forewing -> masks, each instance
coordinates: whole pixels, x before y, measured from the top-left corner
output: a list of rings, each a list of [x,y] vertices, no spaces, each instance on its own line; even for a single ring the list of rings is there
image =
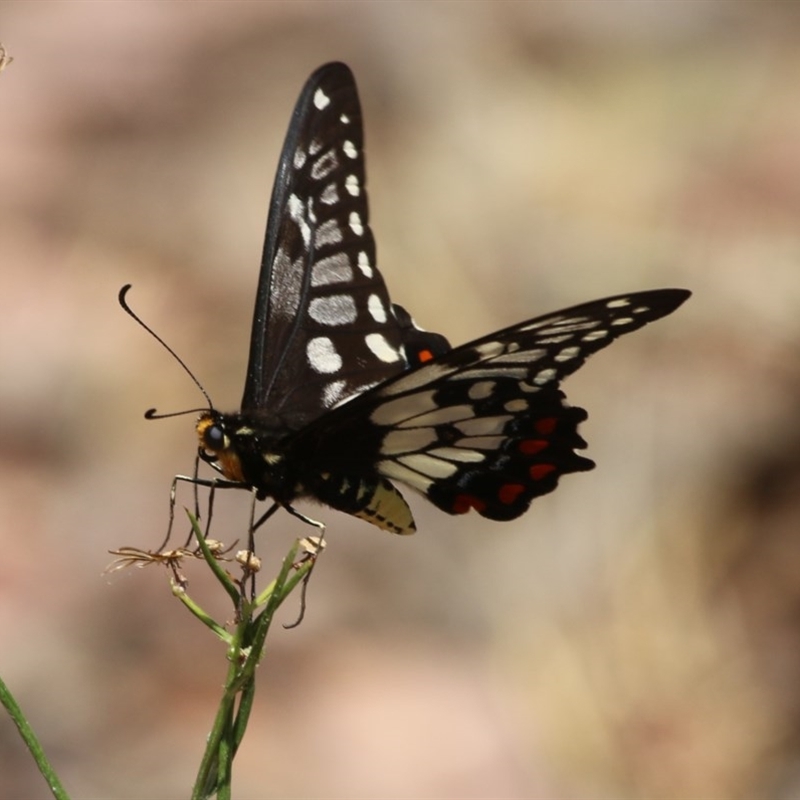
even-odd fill
[[[279,163],[271,201],[256,302],[247,375],[241,410],[280,420],[281,424],[296,430],[344,400],[407,369],[403,328],[398,321],[376,264],[375,242],[369,225],[361,111],[353,75],[345,64],[334,63],[323,66],[309,78],[295,107]]]

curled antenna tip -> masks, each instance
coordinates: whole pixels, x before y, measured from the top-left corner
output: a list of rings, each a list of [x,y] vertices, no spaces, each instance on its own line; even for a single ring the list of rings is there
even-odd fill
[[[209,409],[213,408],[210,397],[199,381],[186,364],[166,342],[132,310],[126,301],[126,295],[132,284],[126,284],[119,290],[118,300],[124,311],[130,316],[146,331],[170,354],[199,389],[208,404]],[[145,414],[145,418],[149,419],[164,418],[179,415],[185,413],[193,413],[195,409],[188,411],[162,415],[156,414],[156,409],[149,409]]]
[[[154,407],[146,411],[144,415],[145,419],[150,420],[158,420],[198,413],[203,413],[208,411],[208,409],[200,408],[193,408],[175,412],[163,413],[158,413]]]

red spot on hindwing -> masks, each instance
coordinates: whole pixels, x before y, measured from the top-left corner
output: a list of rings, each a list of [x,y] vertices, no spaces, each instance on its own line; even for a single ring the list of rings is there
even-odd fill
[[[433,360],[434,356],[430,350],[426,349],[422,349],[417,352],[417,357],[421,364]]]
[[[538,420],[534,423],[534,427],[537,432],[543,435],[548,435],[554,432],[558,422],[557,417],[545,417]]]
[[[548,441],[540,439],[528,439],[521,441],[518,448],[520,452],[526,455],[534,455],[542,451],[549,445]]]
[[[532,479],[538,481],[545,477],[556,469],[555,465],[544,463],[542,464],[535,464],[529,468],[529,473]]]
[[[486,503],[481,499],[469,494],[460,494],[454,499],[451,513],[456,514],[462,514],[466,513],[472,508],[481,513],[486,507]]]
[[[520,494],[524,491],[525,487],[521,484],[504,484],[498,491],[498,498],[502,504],[511,504],[515,502]]]

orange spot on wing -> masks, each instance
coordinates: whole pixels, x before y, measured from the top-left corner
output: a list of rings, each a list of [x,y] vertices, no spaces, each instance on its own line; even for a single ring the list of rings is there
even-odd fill
[[[529,472],[530,475],[533,480],[540,480],[545,477],[556,469],[554,465],[544,463],[546,464],[537,464],[530,467]]]
[[[525,487],[521,484],[506,484],[501,486],[498,492],[498,499],[505,504],[511,504],[515,502],[520,494],[523,492]]]
[[[534,427],[537,432],[544,435],[552,434],[555,429],[558,421],[556,417],[546,417],[538,420],[534,423]]]
[[[526,455],[533,455],[539,453],[550,444],[546,440],[534,439],[528,439],[520,442],[518,450]]]
[[[417,356],[420,362],[423,363],[433,360],[434,356],[432,352],[428,349],[424,349],[417,352]]]

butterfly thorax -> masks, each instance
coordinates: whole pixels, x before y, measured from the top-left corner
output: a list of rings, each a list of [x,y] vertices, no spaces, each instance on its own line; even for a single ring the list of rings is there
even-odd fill
[[[213,410],[201,413],[196,426],[199,442],[199,456],[223,475],[226,479],[256,489],[259,499],[270,497],[284,503],[290,503],[299,493],[298,483],[287,467],[285,444],[288,432],[285,426],[271,425],[244,413],[223,413]]]
[[[403,534],[415,532],[415,525],[411,513],[399,492],[371,466],[351,457],[348,448],[342,443],[335,448],[338,458],[312,435],[298,436],[283,424],[269,424],[262,416],[244,413],[225,414],[212,410],[201,413],[196,428],[199,440],[199,456],[229,480],[255,490],[260,500],[270,497],[286,506],[299,497],[310,498],[364,519],[381,528]],[[348,442],[357,448],[359,436],[355,436]]]

